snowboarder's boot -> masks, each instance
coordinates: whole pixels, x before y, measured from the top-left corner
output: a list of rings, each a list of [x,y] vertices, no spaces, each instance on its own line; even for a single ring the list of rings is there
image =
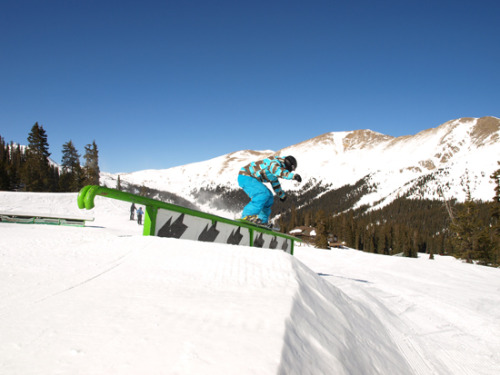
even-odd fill
[[[261,219],[258,218],[258,215],[250,215],[243,217],[242,220],[248,221],[255,224],[261,225],[263,224]]]
[[[263,228],[272,230],[279,231],[279,227],[275,228],[272,223],[264,223],[259,217],[258,219],[258,215],[248,215],[241,219],[241,221],[246,221],[250,223],[258,226]]]

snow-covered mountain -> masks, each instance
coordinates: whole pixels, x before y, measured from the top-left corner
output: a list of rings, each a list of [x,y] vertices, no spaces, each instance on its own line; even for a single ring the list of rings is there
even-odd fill
[[[195,203],[202,198],[201,193],[213,192],[217,189],[225,192],[238,190],[236,177],[240,168],[251,161],[274,155],[294,155],[298,161],[298,172],[303,178],[303,184],[287,181],[281,182],[285,190],[304,193],[305,189],[318,188],[324,192],[355,184],[361,180],[370,187],[353,208],[366,204],[378,207],[388,204],[398,197],[440,199],[444,197],[464,201],[468,185],[473,199],[491,200],[494,194],[493,185],[490,175],[497,169],[500,158],[500,119],[495,117],[465,118],[453,120],[413,135],[396,138],[369,130],[361,130],[327,133],[277,151],[239,151],[205,161],[163,170],[146,170],[123,174],[102,173],[100,182],[109,187],[116,187],[118,175],[121,182],[170,192]]]

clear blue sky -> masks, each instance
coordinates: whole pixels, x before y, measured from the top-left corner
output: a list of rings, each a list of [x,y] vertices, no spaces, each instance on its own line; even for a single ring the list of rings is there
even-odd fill
[[[24,144],[35,121],[46,129],[53,160],[60,162],[62,145],[71,139],[82,155],[85,145],[95,140],[100,151],[100,169],[112,173],[165,168],[200,161],[242,149],[279,149],[328,132],[368,128],[392,136],[408,135],[462,117],[500,116],[500,1],[457,1],[421,0],[367,1],[336,0],[278,1],[200,0],[196,1],[104,0],[5,0],[0,3],[0,134],[5,140]]]

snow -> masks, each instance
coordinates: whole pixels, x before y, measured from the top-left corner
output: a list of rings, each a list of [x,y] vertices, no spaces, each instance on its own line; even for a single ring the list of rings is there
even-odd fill
[[[395,138],[368,130],[360,130],[328,133],[277,151],[238,151],[205,161],[163,170],[148,170],[122,174],[101,173],[101,184],[112,188],[116,187],[118,174],[122,183],[131,183],[170,192],[190,201],[195,201],[200,186],[214,189],[218,185],[237,190],[237,174],[240,168],[250,162],[272,155],[294,155],[298,162],[297,172],[301,175],[303,182],[280,180],[284,191],[297,191],[313,181],[313,185],[320,184],[329,190],[351,185],[368,176],[368,182],[372,189],[361,198],[352,208],[369,205],[374,209],[381,208],[394,200],[411,192],[410,198],[443,199],[437,191],[441,189],[446,199],[456,199],[462,203],[466,198],[468,184],[472,199],[490,201],[494,195],[494,186],[490,176],[497,169],[500,158],[500,148],[497,143],[500,138],[500,122],[495,118],[490,118],[495,124],[488,132],[481,128],[487,118],[465,118],[450,121],[435,128],[428,129],[414,135]],[[215,209],[210,201],[199,208],[217,215],[232,217],[236,214],[233,207]]]
[[[329,251],[297,246],[294,257],[280,251],[142,236],[142,227],[129,220],[129,204],[97,196],[95,208],[86,214],[96,218],[85,227],[0,223],[0,374],[364,374],[500,374],[500,270],[463,263],[450,257],[409,259],[336,249]],[[0,193],[0,211],[76,212],[76,194]]]

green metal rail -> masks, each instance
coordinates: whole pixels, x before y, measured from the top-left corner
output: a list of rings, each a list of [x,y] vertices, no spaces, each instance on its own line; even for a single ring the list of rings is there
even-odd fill
[[[115,199],[146,206],[143,235],[149,235],[223,243],[241,244],[250,246],[281,249],[293,255],[294,242],[300,240],[292,236],[256,226],[172,204],[105,187],[94,185],[87,185],[81,189],[77,199],[79,209],[93,209],[95,197],[100,196]],[[236,243],[238,237],[241,241]]]

